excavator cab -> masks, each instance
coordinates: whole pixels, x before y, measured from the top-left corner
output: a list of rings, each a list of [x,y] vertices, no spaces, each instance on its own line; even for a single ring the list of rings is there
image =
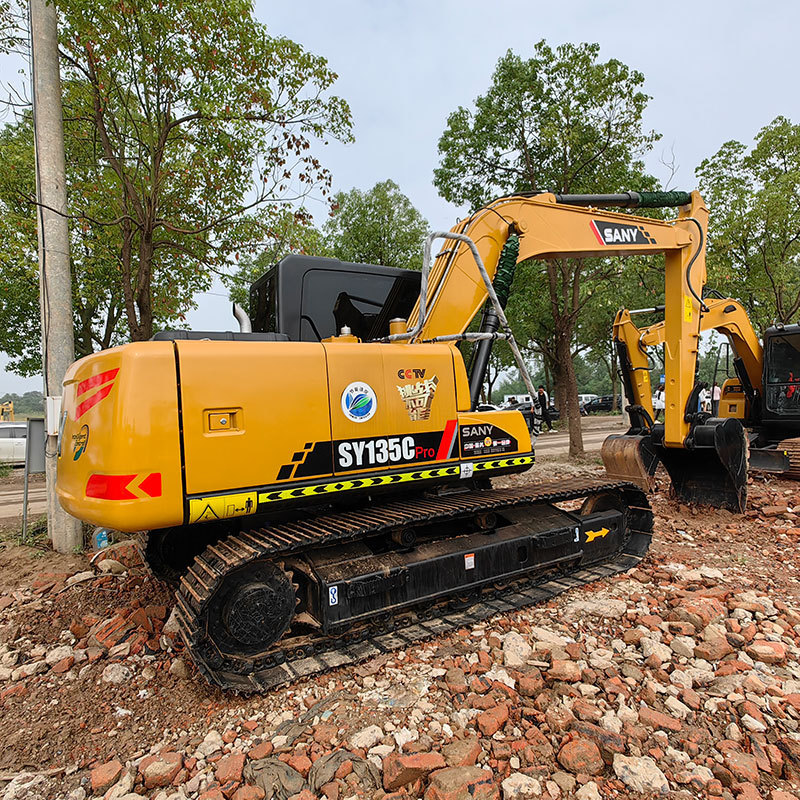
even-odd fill
[[[789,428],[794,435],[800,434],[800,325],[779,325],[768,328],[764,335],[764,370],[763,381],[764,395],[761,407],[762,424],[766,427],[779,427],[784,434]]]
[[[337,259],[290,254],[250,285],[250,314],[253,332],[283,334],[291,341],[318,342],[338,334],[345,325],[362,341],[372,341],[389,335],[389,321],[394,318],[407,319],[419,295],[421,274],[413,270],[366,264],[344,262]]]

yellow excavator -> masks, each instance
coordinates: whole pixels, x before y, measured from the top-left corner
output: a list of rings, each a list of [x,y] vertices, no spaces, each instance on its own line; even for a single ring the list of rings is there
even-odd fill
[[[78,360],[66,373],[58,457],[58,495],[66,511],[87,522],[124,531],[147,531],[147,556],[156,573],[176,581],[176,613],[182,636],[199,669],[214,685],[250,693],[373,656],[552,596],[559,591],[632,567],[649,548],[653,517],[644,491],[626,481],[579,478],[493,489],[490,479],[530,469],[535,438],[518,410],[476,411],[490,350],[497,338],[506,338],[531,393],[535,393],[502,308],[518,260],[663,253],[675,270],[689,270],[702,247],[706,213],[696,193],[627,193],[620,195],[519,195],[498,199],[446,232],[432,233],[426,243],[422,272],[290,255],[251,286],[250,315],[234,306],[239,332],[170,331]],[[671,223],[604,209],[615,206],[680,206],[680,217]],[[469,372],[458,346],[464,341],[476,346]],[[432,260],[432,243],[444,238],[444,246]],[[467,331],[481,310],[480,331]]]
[[[707,214],[698,195],[693,193],[694,217],[699,237],[695,254],[686,266],[667,256],[665,268],[665,305],[637,310],[621,309],[614,318],[613,335],[624,390],[629,404],[630,428],[626,434],[607,437],[601,452],[608,475],[629,480],[649,490],[659,464],[665,465],[674,493],[681,501],[705,504],[741,512],[746,506],[748,467],[800,480],[800,377],[800,325],[776,325],[765,330],[762,345],[742,305],[732,298],[703,296],[706,283],[704,243]],[[701,333],[714,330],[726,336],[733,355],[734,374],[723,381],[716,415],[700,407],[700,393],[709,387],[697,378]],[[650,350],[664,344],[665,409],[663,422],[655,421],[650,376]],[[633,323],[632,314],[662,314],[664,318],[640,329]]]

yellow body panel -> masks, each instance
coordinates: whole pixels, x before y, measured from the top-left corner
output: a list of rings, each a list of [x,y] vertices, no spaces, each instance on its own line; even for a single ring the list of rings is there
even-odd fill
[[[302,503],[308,498],[427,482],[444,482],[525,469],[533,463],[528,430],[520,412],[459,413],[458,405],[469,407],[467,379],[459,351],[450,344],[363,344],[345,336],[322,343],[204,340],[144,342],[106,351],[77,362],[68,372],[64,398],[66,417],[61,440],[58,492],[65,509],[82,520],[127,531],[236,518],[272,510],[285,502]],[[87,410],[81,404],[99,392],[104,395]]]
[[[334,443],[334,469],[336,473],[382,470],[395,466],[388,453],[378,452],[368,465],[367,453],[353,451],[348,443],[378,437],[415,437],[416,446],[433,446],[420,444],[420,438],[433,439],[457,416],[453,359],[451,348],[445,345],[397,345],[336,343],[325,344],[330,384],[330,412],[332,436]],[[375,392],[377,401],[374,416],[363,422],[357,422],[342,411],[342,396],[350,384],[365,381]]]
[[[281,465],[291,460],[293,454],[306,443],[330,439],[327,379],[324,346],[317,343],[295,342],[235,342],[201,340],[176,342],[180,366],[187,495],[212,492],[231,491],[273,482]],[[207,419],[218,410],[234,411],[238,420],[234,429],[209,431]]]
[[[125,531],[132,531],[163,527],[182,522],[183,500],[175,359],[172,342],[144,342],[111,349],[80,360],[71,366],[65,376],[62,427],[59,446],[57,491],[62,506],[71,514],[84,521]],[[87,496],[93,493],[107,496]]]

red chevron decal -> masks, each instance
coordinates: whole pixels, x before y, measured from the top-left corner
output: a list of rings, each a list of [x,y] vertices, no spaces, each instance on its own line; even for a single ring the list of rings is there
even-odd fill
[[[116,500],[137,499],[135,495],[126,487],[137,477],[136,474],[122,475],[112,475],[92,474],[89,478],[86,488],[86,496],[104,499]]]
[[[80,418],[93,407],[108,395],[113,387],[113,383],[111,383],[97,391],[95,394],[91,395],[84,401],[77,406],[75,410],[75,418],[76,422]]]
[[[77,387],[77,395],[79,396],[94,387],[102,385],[111,381],[115,378],[119,371],[119,368],[115,368],[98,374],[93,376],[80,382]]]
[[[149,473],[142,478],[137,474],[114,475],[92,474],[88,479],[85,492],[87,497],[111,500],[145,499],[142,494],[154,498],[162,496],[162,473]]]

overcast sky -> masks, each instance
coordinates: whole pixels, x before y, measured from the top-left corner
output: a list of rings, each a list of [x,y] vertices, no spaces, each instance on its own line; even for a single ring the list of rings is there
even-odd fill
[[[671,173],[660,161],[674,159],[679,168],[670,188],[691,189],[695,187],[694,168],[730,138],[750,143],[759,129],[780,114],[800,122],[796,69],[791,65],[799,47],[800,4],[786,1],[756,4],[730,0],[684,4],[570,2],[443,0],[336,0],[277,3],[256,0],[256,14],[273,33],[290,37],[312,52],[326,57],[339,78],[333,90],[351,104],[356,142],[348,145],[331,144],[319,154],[333,174],[335,190],[366,189],[387,178],[393,178],[434,228],[451,228],[460,210],[438,197],[431,178],[438,161],[437,144],[449,114],[460,105],[470,107],[475,97],[487,90],[496,61],[510,48],[525,58],[542,37],[553,46],[566,41],[600,43],[602,59],[616,58],[643,72],[651,100],[645,118],[646,125],[664,136],[646,162],[651,172],[665,182]],[[198,297],[198,309],[188,317],[195,329],[232,329],[228,300],[219,286]],[[23,380],[2,371],[5,359],[0,354],[0,394],[41,388],[38,379]],[[309,204],[321,223],[326,218],[322,204]]]

